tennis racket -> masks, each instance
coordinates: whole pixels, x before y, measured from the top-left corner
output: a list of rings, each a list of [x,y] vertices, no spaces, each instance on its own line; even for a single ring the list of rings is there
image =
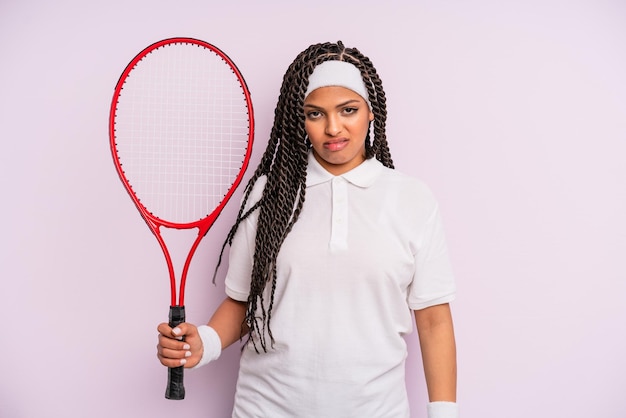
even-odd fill
[[[187,275],[194,252],[225,206],[242,179],[251,155],[254,127],[252,103],[245,81],[236,66],[225,53],[209,43],[189,38],[171,38],[154,43],[143,50],[128,64],[116,85],[110,110],[109,131],[111,151],[118,174],[129,195],[158,242],[166,259],[171,291],[169,324],[173,327],[185,321],[184,295]],[[176,277],[171,256],[161,233],[162,227],[180,229],[198,228],[198,235],[187,254],[178,282]],[[168,369],[168,380],[165,397],[169,399],[184,399],[183,366]]]

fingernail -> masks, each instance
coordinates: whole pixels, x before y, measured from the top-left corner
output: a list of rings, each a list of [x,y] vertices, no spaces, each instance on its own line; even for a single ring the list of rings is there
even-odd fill
[[[175,335],[179,335],[181,332],[180,328],[177,327],[172,329],[172,333]]]
[[[181,366],[186,364],[187,360],[186,359],[182,359],[181,358],[180,363]]]
[[[189,351],[186,351],[185,356],[185,357],[189,357],[193,354]]]
[[[190,349],[190,345],[189,344],[185,344],[183,347],[184,350],[188,350]]]

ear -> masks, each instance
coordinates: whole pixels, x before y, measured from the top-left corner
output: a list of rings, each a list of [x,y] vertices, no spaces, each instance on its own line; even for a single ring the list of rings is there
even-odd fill
[[[369,120],[370,122],[374,120],[374,115],[372,111],[370,109],[369,114]]]

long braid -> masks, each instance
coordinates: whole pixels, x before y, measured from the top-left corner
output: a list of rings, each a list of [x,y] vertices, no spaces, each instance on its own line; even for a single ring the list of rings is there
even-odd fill
[[[298,219],[305,201],[309,146],[305,129],[304,100],[309,77],[317,65],[327,60],[342,60],[352,63],[361,71],[375,118],[373,124],[374,141],[369,145],[369,132],[366,142],[366,158],[376,158],[389,168],[394,168],[386,138],[386,100],[381,81],[370,60],[355,48],[345,48],[342,42],[314,44],[300,53],[288,68],[284,76],[277,104],[274,113],[274,121],[267,147],[260,162],[246,187],[242,204],[235,223],[229,232],[221,251],[216,272],[219,267],[225,247],[231,244],[241,222],[256,210],[258,215],[253,266],[245,321],[241,329],[249,328],[247,343],[251,341],[258,353],[257,342],[253,336],[257,336],[262,350],[267,352],[266,334],[270,339],[270,346],[275,342],[270,327],[277,280],[276,260],[282,244]],[[267,180],[261,199],[246,211],[247,203],[255,183],[261,176],[266,176]],[[269,285],[269,302],[265,301],[265,292]]]
[[[352,63],[360,70],[365,82],[374,115],[374,141],[370,146],[369,141],[369,134],[366,143],[366,158],[376,157],[384,165],[390,168],[394,168],[389,149],[386,137],[386,98],[382,84],[382,82],[369,58],[360,53],[359,49],[351,48],[349,54],[344,54],[345,61]]]

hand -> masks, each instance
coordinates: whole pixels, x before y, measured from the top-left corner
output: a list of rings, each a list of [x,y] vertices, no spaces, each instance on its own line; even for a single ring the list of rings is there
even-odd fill
[[[162,323],[156,328],[159,332],[157,350],[157,356],[159,360],[164,366],[172,368],[183,366],[186,368],[190,368],[198,364],[203,354],[204,348],[196,326],[189,323],[182,323],[172,329],[167,323]]]

